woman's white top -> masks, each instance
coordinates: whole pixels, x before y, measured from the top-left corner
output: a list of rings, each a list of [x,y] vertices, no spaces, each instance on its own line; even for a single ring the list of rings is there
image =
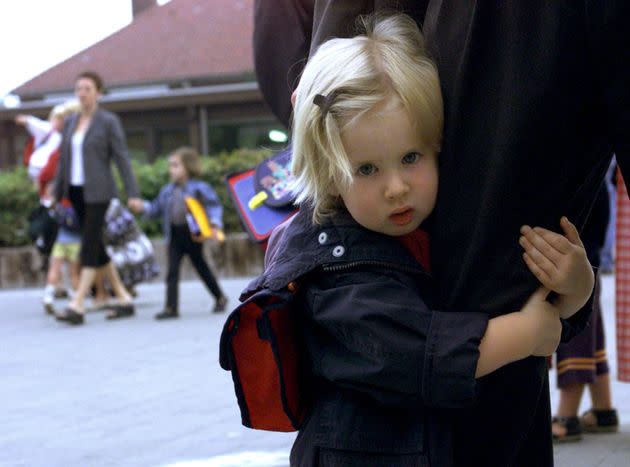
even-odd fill
[[[71,165],[70,184],[76,186],[83,186],[85,180],[83,162],[83,144],[85,133],[85,131],[78,131],[73,134],[71,144]]]
[[[33,116],[28,116],[26,122],[26,127],[28,131],[34,138],[34,150],[29,160],[28,167],[28,174],[33,180],[37,180],[41,171],[46,165],[50,157],[60,146],[62,140],[62,136],[59,132],[52,130],[52,125],[49,121],[43,120]]]

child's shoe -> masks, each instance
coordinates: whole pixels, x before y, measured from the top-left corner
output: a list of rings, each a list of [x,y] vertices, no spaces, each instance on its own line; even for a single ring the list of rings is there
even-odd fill
[[[225,311],[228,301],[227,297],[223,296],[221,296],[216,300],[215,305],[213,309],[213,313],[220,313]]]
[[[69,294],[66,288],[56,288],[54,291],[54,298],[57,299],[65,299],[69,298]]]
[[[177,311],[175,311],[168,307],[166,307],[163,311],[155,315],[155,319],[157,320],[174,319],[179,317],[179,315]]]
[[[54,315],[55,313],[54,307],[53,305],[55,289],[53,285],[48,285],[45,287],[43,301],[44,309],[47,314]]]
[[[53,304],[50,302],[48,302],[44,301],[44,309],[46,314],[51,315],[55,315],[55,310]]]

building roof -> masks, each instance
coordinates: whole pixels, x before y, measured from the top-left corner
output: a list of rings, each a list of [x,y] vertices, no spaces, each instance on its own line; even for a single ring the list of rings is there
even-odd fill
[[[107,88],[164,83],[186,86],[222,82],[232,82],[253,76],[253,57],[252,46],[253,24],[253,0],[172,0],[167,4],[146,9],[127,26],[30,80],[12,92],[23,100],[40,99],[46,94],[71,91],[74,78],[81,72],[88,69],[96,71],[102,75]]]

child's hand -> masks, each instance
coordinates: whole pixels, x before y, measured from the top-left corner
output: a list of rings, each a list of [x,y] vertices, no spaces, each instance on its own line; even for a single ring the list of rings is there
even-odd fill
[[[566,236],[538,227],[532,229],[528,226],[522,226],[519,242],[525,250],[523,257],[529,269],[545,287],[557,293],[560,297],[555,304],[560,310],[560,316],[565,319],[571,316],[583,306],[590,296],[594,283],[594,275],[583,245],[576,228],[567,218],[563,217],[560,223]]]
[[[524,306],[521,311],[526,320],[527,326],[524,327],[530,330],[531,348],[531,355],[542,356],[548,356],[554,353],[560,341],[562,329],[559,312],[558,308],[546,300],[549,290],[545,288],[541,287],[532,294]]]

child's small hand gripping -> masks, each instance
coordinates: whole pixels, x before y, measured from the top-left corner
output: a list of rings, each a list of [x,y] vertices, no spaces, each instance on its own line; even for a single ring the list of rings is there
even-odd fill
[[[565,319],[570,317],[586,303],[592,292],[594,284],[594,276],[592,268],[588,260],[584,246],[575,227],[567,218],[563,217],[560,222],[565,235],[561,235],[543,228],[525,226],[521,228],[521,235],[519,242],[525,251],[523,257],[526,264],[530,270],[544,286],[558,294],[558,300],[553,303],[560,309],[560,316]]]

